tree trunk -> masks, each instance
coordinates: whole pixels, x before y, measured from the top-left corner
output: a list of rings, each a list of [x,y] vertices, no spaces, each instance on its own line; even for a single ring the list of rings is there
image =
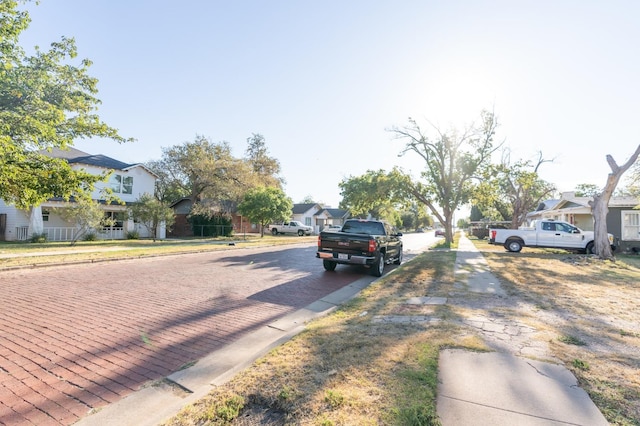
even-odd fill
[[[608,205],[611,195],[606,189],[602,193],[595,195],[592,204],[591,202],[592,213],[594,220],[594,251],[600,258],[605,259],[612,260],[614,257],[608,238],[608,231],[606,222],[606,218],[608,213]]]
[[[445,207],[443,210],[445,233],[445,242],[450,245],[453,243],[453,221],[454,211],[450,209]]]
[[[619,167],[611,155],[607,155],[606,158],[612,172],[608,176],[606,185],[601,193],[594,196],[594,200],[588,204],[590,204],[594,221],[594,236],[595,252],[600,258],[608,260],[615,260],[608,238],[608,232],[606,222],[608,211],[608,207],[610,199],[615,190],[618,183],[623,174],[636,162],[640,153],[640,145],[638,145],[635,152],[624,165]]]
[[[452,218],[450,217],[446,217],[445,222],[445,242],[450,245],[453,243],[453,229]]]

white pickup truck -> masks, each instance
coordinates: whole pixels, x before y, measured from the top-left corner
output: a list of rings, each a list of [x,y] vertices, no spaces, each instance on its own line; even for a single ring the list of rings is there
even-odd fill
[[[313,228],[311,226],[307,226],[298,221],[290,221],[274,224],[269,225],[269,228],[274,236],[280,234],[292,233],[301,236],[305,235],[309,236],[313,232]]]
[[[532,227],[522,227],[518,229],[489,229],[489,244],[502,245],[510,252],[520,252],[524,246],[534,247],[555,248],[559,248],[574,251],[578,251],[590,254],[594,253],[594,232],[590,231],[584,231],[569,223],[555,220],[540,220],[532,222]],[[615,250],[614,235],[608,234],[609,241],[613,250]]]

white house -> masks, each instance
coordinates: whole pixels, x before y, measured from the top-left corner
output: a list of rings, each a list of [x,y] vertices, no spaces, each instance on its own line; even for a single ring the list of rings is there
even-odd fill
[[[155,174],[141,164],[127,164],[103,155],[92,155],[73,148],[66,150],[55,149],[46,155],[67,160],[74,170],[82,169],[93,174],[101,174],[105,172],[112,172],[108,182],[98,182],[92,196],[93,200],[101,200],[101,191],[107,186],[126,205],[102,203],[105,215],[115,219],[115,225],[98,231],[97,237],[104,239],[124,239],[130,231],[138,232],[141,237],[150,237],[149,232],[146,227],[136,223],[127,216],[127,205],[137,201],[143,193],[153,194],[156,178]],[[76,224],[67,222],[55,213],[54,209],[68,207],[70,203],[60,198],[52,198],[38,206],[34,206],[28,211],[21,210],[0,200],[0,240],[12,241],[29,239],[33,235],[46,234],[48,241],[72,241],[78,230]],[[156,238],[164,238],[165,229],[161,227]]]
[[[313,227],[315,233],[320,232],[326,225],[342,225],[344,222],[350,215],[348,210],[336,209],[325,207],[320,204],[314,203],[306,203],[301,204],[293,204],[292,220],[296,220],[301,222],[305,225]]]
[[[322,209],[322,205],[315,203],[304,203],[300,204],[294,204],[292,211],[292,220],[299,221],[305,225],[314,227],[314,231],[317,232],[318,230],[315,223],[314,216],[317,213]]]

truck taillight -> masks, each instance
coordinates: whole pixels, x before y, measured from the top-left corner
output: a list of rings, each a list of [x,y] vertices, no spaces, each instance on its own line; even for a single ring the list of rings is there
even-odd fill
[[[376,240],[372,239],[370,239],[368,245],[368,251],[371,252],[375,252],[377,247],[376,242]]]
[[[494,239],[494,241],[497,233],[497,231],[496,230],[491,230],[491,239]]]
[[[318,248],[321,248],[321,243],[322,241],[320,236],[318,236],[317,243]]]

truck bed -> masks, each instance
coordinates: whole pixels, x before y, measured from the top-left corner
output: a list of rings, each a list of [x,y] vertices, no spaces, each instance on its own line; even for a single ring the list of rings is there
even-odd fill
[[[374,239],[367,234],[327,231],[322,231],[319,236],[320,258],[333,259],[340,261],[352,260],[349,263],[361,264],[366,265],[369,258],[372,263],[374,259],[369,251],[370,247],[370,242]],[[326,256],[322,254],[326,252]]]

